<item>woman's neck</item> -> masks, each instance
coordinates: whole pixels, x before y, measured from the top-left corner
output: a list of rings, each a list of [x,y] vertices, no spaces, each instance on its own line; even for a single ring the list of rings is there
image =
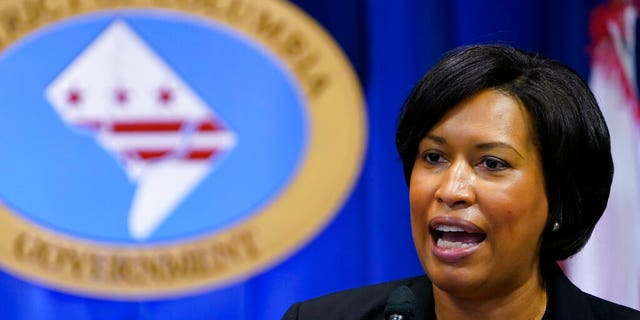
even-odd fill
[[[544,315],[547,303],[547,295],[539,277],[534,277],[515,289],[505,294],[495,295],[488,298],[484,297],[480,298],[467,297],[461,298],[444,291],[433,285],[433,289],[435,302],[435,311],[438,320],[493,319],[534,320],[540,320]]]

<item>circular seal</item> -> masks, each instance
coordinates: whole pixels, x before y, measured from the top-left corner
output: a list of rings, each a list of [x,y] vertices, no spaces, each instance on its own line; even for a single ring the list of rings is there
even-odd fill
[[[13,1],[0,2],[0,115],[0,176],[0,223],[5,227],[0,235],[0,266],[12,275],[74,294],[121,299],[146,299],[187,294],[213,288],[248,277],[280,261],[300,247],[329,222],[348,195],[360,171],[366,142],[366,117],[357,77],[340,49],[321,27],[298,9],[283,1],[86,0],[38,1]]]

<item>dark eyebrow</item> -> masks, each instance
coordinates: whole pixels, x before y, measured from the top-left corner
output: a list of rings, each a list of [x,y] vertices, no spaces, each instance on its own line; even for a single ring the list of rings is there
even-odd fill
[[[510,149],[514,151],[519,157],[524,159],[524,158],[514,147],[507,143],[501,142],[490,142],[486,143],[481,143],[476,145],[476,148],[483,150],[490,149],[498,148],[505,149]]]
[[[425,136],[425,139],[428,139],[433,141],[439,144],[446,144],[446,140],[442,137],[433,135],[429,135]]]
[[[486,143],[481,143],[476,145],[476,148],[483,150],[494,149],[496,148],[501,149],[509,149],[515,152],[520,158],[524,158],[514,147],[507,143],[503,142],[488,142]],[[428,135],[424,138],[430,140],[441,145],[446,145],[447,143],[445,138],[440,136],[432,135]]]

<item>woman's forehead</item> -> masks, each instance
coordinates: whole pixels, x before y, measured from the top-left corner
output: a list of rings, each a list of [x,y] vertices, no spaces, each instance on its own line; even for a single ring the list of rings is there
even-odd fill
[[[533,139],[532,125],[530,117],[526,109],[519,101],[498,91],[492,90],[484,90],[464,100],[449,110],[429,131],[425,137],[437,138],[445,140],[455,138],[470,138],[476,140],[483,140],[501,142],[512,144],[528,145]]]

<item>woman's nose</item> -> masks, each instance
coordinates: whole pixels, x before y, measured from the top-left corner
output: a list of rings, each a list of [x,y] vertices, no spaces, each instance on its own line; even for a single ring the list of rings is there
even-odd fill
[[[465,208],[472,205],[475,201],[475,193],[474,188],[475,177],[472,166],[465,162],[454,162],[449,168],[442,173],[440,182],[435,194],[436,199],[439,203],[443,203],[453,209]]]

